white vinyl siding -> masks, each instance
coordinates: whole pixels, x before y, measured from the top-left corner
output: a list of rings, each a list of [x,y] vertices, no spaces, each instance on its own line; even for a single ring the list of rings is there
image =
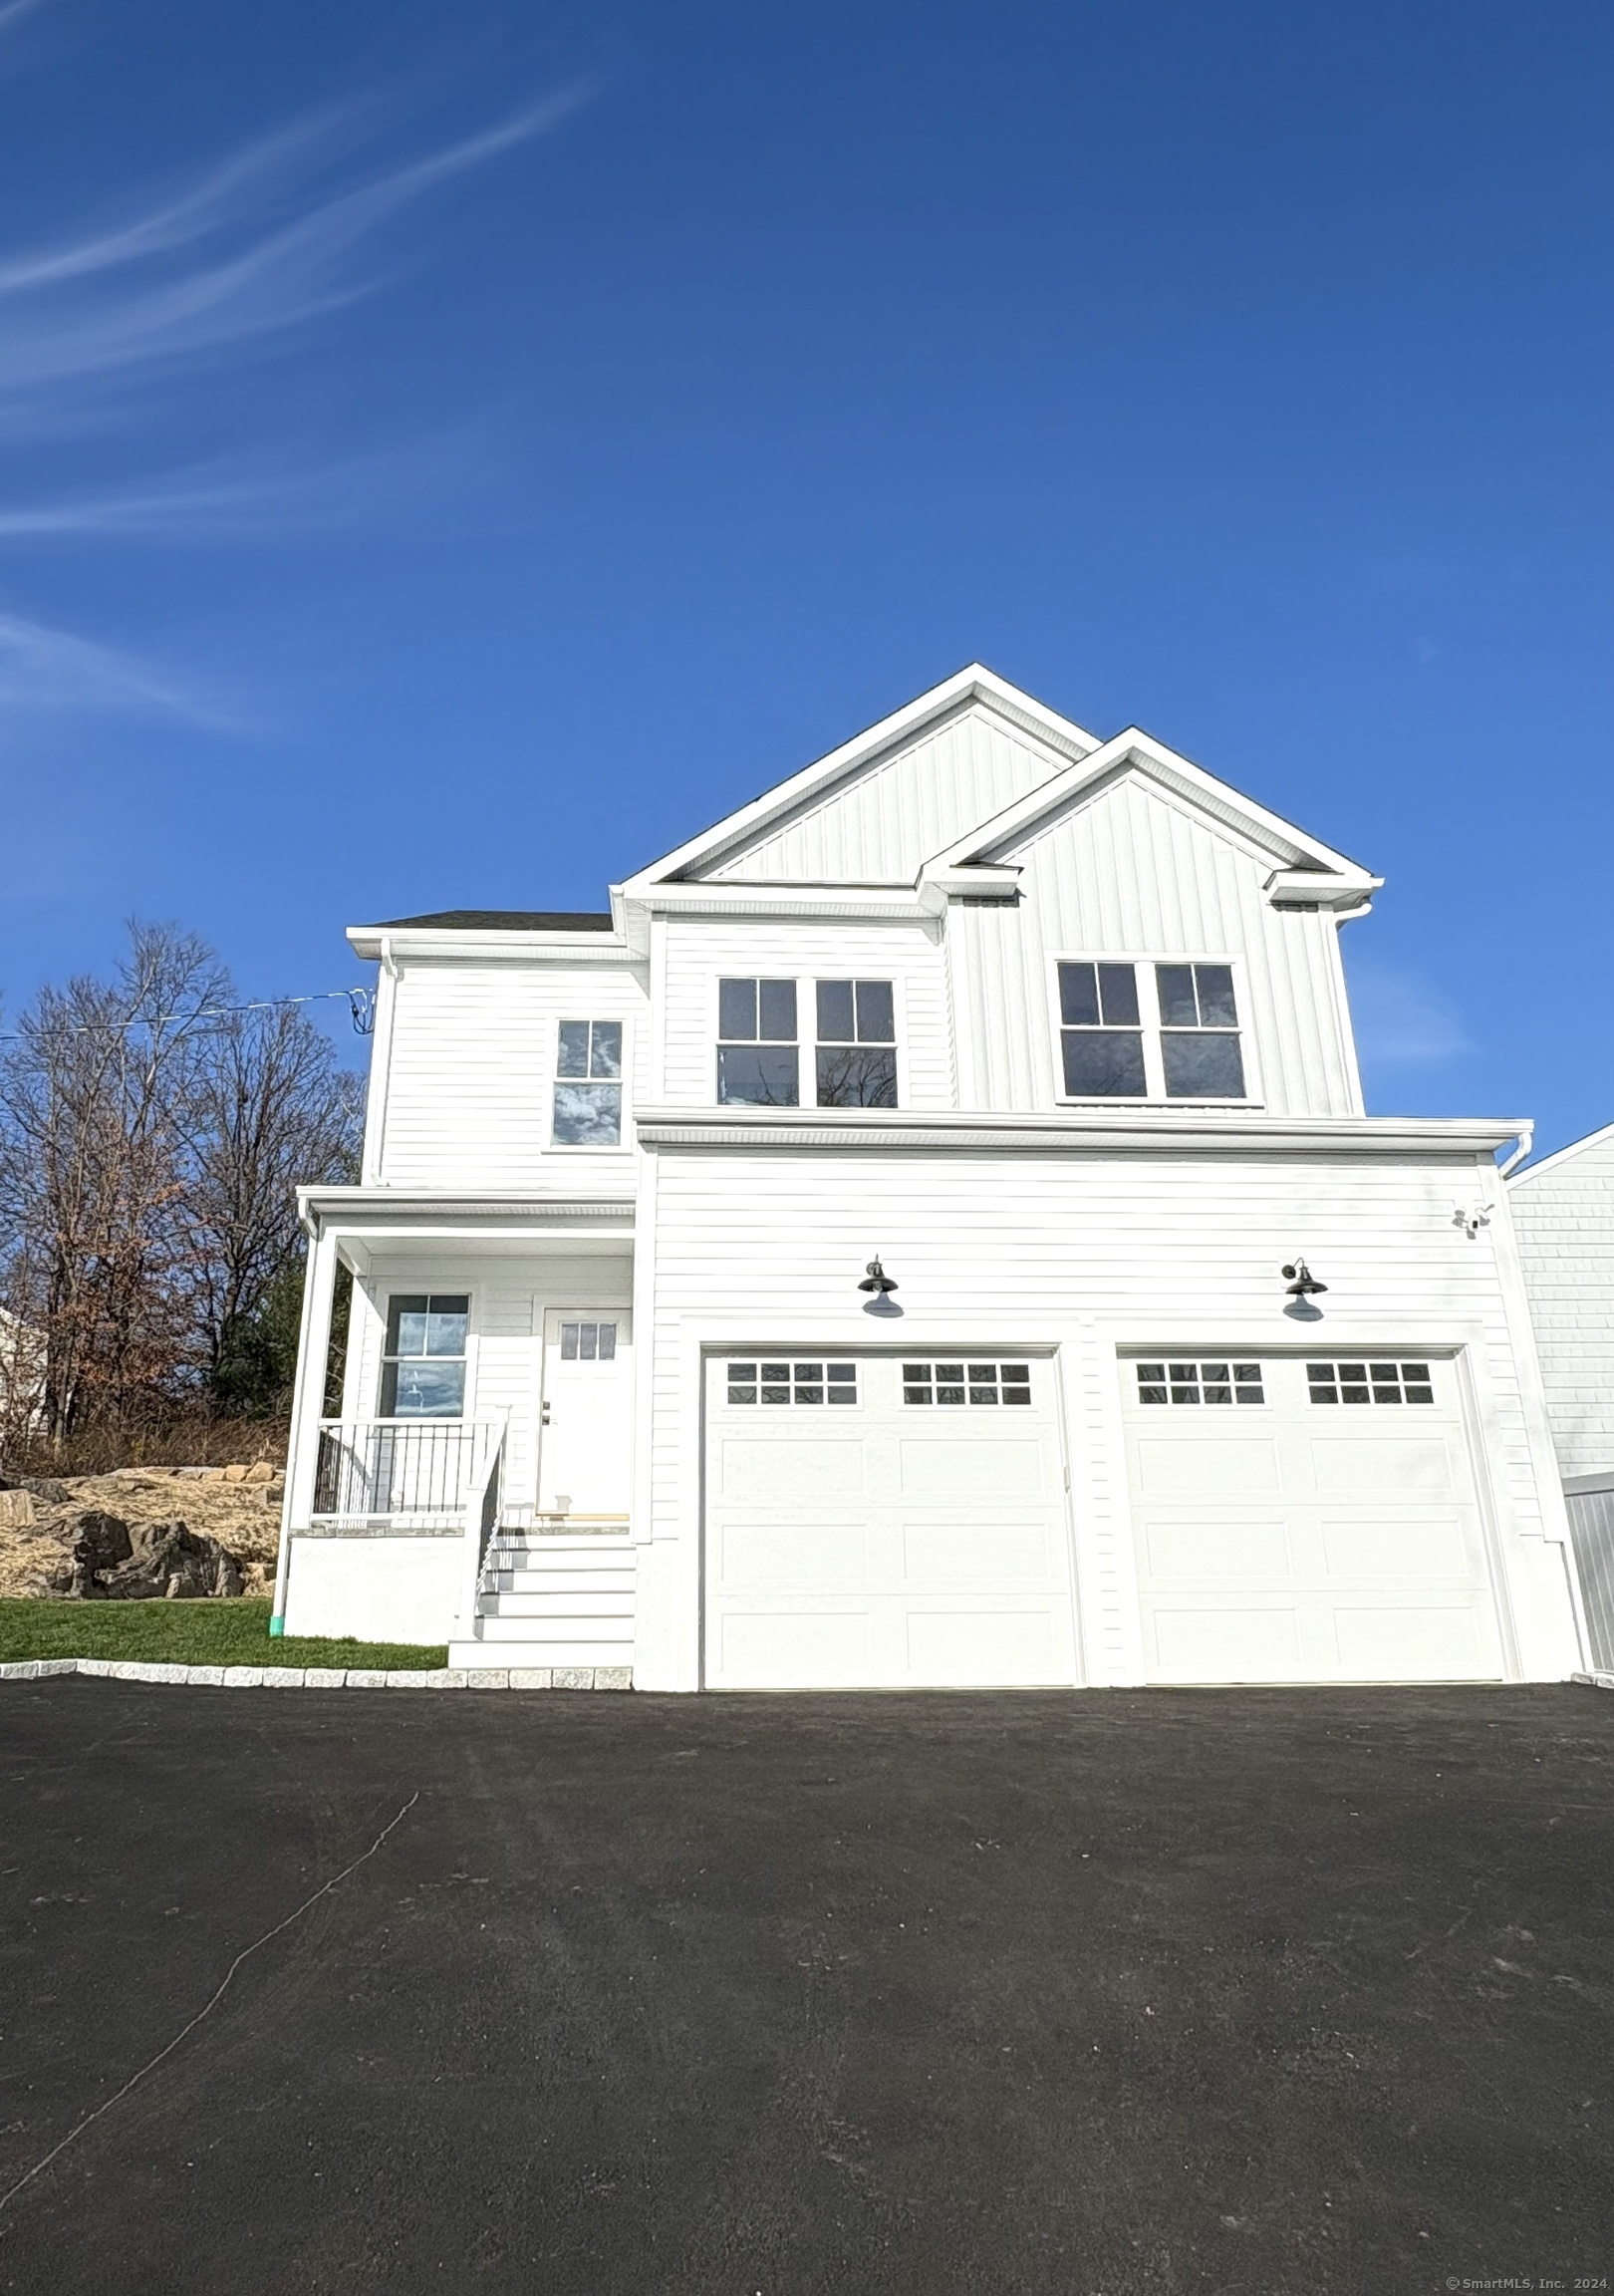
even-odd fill
[[[625,1100],[629,1109],[645,1097],[646,1002],[642,980],[627,967],[510,964],[480,965],[424,959],[403,963],[394,990],[390,1045],[378,1037],[377,1057],[389,1065],[374,1099],[368,1148],[377,1179],[392,1186],[514,1188],[533,1183],[546,1171],[564,1170],[570,1187],[592,1169],[622,1177],[632,1173],[630,1138],[616,1148],[552,1147],[553,1113],[561,1021],[583,1017],[624,1023]]]
[[[971,707],[947,723],[874,761],[851,780],[701,874],[718,880],[913,884],[923,863],[1066,767],[1069,762],[980,709]]]
[[[956,978],[970,1004],[963,1028],[972,1049],[975,1106],[999,1109],[1048,1109],[1063,1099],[1056,1026],[1050,1025],[1050,959],[1116,952],[1162,961],[1235,960],[1248,1097],[1276,1115],[1349,1115],[1363,1112],[1333,918],[1325,913],[1273,908],[1262,889],[1275,864],[1139,780],[1122,778],[999,857],[1021,869],[1019,903],[954,904],[948,919]]]
[[[1561,1472],[1568,1478],[1614,1470],[1614,1126],[1544,1164],[1539,1173],[1527,1169],[1512,1178],[1507,1190],[1525,1289],[1535,1330],[1550,1426]]]
[[[724,978],[790,979],[796,982],[802,1105],[812,1106],[815,1051],[816,983],[822,980],[860,979],[892,983],[901,1104],[906,1108],[937,1109],[954,1105],[952,1053],[944,960],[938,942],[919,925],[830,924],[673,918],[667,923],[665,1092],[667,1103],[711,1107],[715,1099],[715,1048],[719,1040],[718,984]]]
[[[1015,1344],[1055,1344],[1063,1361],[1086,1677],[1123,1682],[1141,1676],[1136,1583],[1121,1441],[1119,1347],[1247,1360],[1261,1339],[1294,1342],[1279,1268],[1298,1240],[1330,1291],[1317,1358],[1377,1353],[1415,1360],[1438,1341],[1465,1347],[1472,1366],[1525,1672],[1561,1664],[1562,1550],[1547,1543],[1518,1359],[1488,1234],[1472,1241],[1453,1225],[1452,1207],[1478,1186],[1473,1162],[1401,1164],[1319,1156],[1302,1160],[885,1152],[856,1159],[784,1150],[709,1152],[684,1149],[658,1153],[658,1225],[652,1444],[655,1536],[696,1553],[699,1539],[698,1384],[691,1333],[828,1354],[870,1336],[857,1282],[875,1247],[901,1287],[902,1351],[916,1360],[951,1350],[1003,1355]],[[684,1583],[694,1604],[698,1571],[690,1560]]]

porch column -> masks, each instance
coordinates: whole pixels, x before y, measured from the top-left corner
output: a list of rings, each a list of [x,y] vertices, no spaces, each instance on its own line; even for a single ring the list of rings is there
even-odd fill
[[[335,1235],[323,1230],[310,1247],[306,1274],[297,1372],[292,1413],[275,1593],[270,1626],[271,1636],[283,1633],[293,1526],[306,1527],[311,1518],[319,1451],[319,1426],[323,1411],[338,1250]]]

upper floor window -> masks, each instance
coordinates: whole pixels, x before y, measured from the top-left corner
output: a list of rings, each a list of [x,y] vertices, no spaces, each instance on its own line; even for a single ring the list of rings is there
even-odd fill
[[[395,1295],[390,1299],[384,1355],[380,1415],[385,1418],[463,1416],[469,1303],[468,1295]]]
[[[562,1019],[559,1029],[552,1136],[556,1145],[620,1146],[622,1107],[622,1021]]]
[[[719,982],[717,1068],[717,1101],[722,1104],[793,1106],[799,1105],[799,1067],[796,984],[794,980],[726,979]]]
[[[893,985],[888,981],[819,981],[816,986],[817,1027],[816,1086],[819,1107],[895,1107],[897,1103],[897,1060]]]
[[[1069,961],[1057,965],[1062,1095],[1074,1099],[1121,1097],[1142,1100],[1221,1101],[1246,1099],[1247,1090],[1232,966],[1222,963],[1160,963]]]
[[[1166,1097],[1171,1098],[1243,1098],[1245,1089],[1231,967],[1224,964],[1161,964],[1155,968],[1161,1019],[1161,1044]]]

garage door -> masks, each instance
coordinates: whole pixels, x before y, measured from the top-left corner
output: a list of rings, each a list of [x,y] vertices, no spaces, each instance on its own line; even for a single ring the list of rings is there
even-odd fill
[[[1155,1681],[1400,1681],[1493,1678],[1503,1673],[1503,1656],[1454,1360],[1405,1357],[1229,1359],[1208,1355],[1148,1356],[1123,1361],[1123,1389],[1147,1670]]]
[[[1071,1682],[1076,1659],[1053,1364],[1036,1356],[790,1355],[713,1359],[707,1375],[705,1680],[714,1687],[743,1688],[1030,1684]]]

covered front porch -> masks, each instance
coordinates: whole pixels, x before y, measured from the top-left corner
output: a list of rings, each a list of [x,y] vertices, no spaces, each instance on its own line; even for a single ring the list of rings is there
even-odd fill
[[[363,1188],[308,1191],[302,1204],[311,1244],[273,1630],[449,1643],[453,1665],[618,1669],[632,1665],[636,1548],[632,1523],[634,1207],[631,1199],[457,1198]]]

